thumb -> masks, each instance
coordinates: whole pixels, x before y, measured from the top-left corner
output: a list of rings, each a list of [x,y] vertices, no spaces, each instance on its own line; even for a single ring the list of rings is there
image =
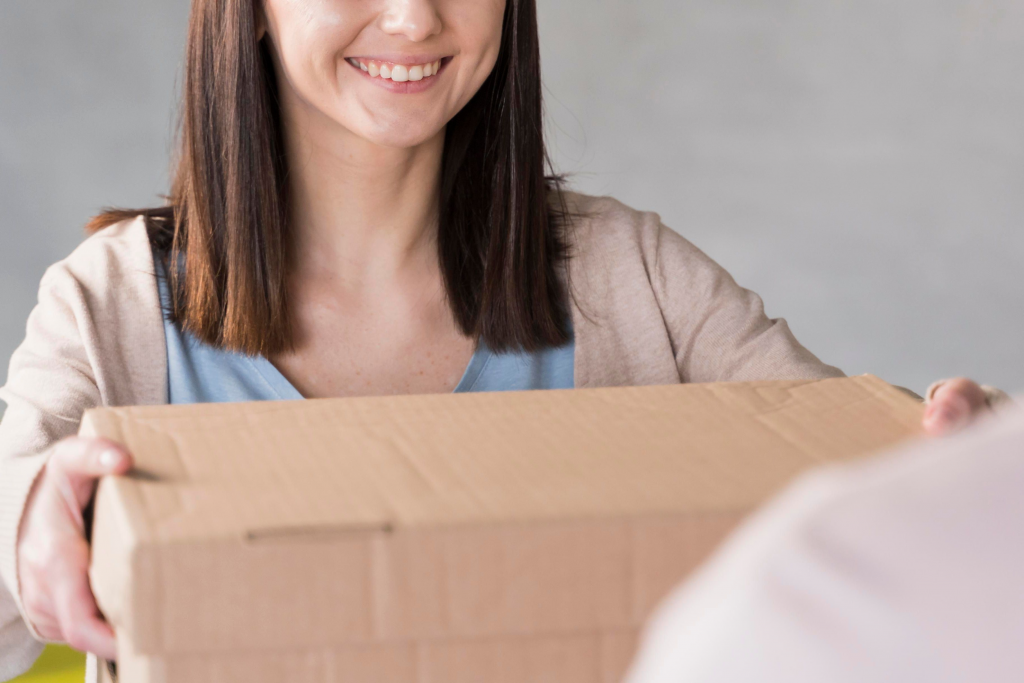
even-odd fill
[[[59,442],[55,447],[47,466],[46,478],[51,479],[62,495],[69,506],[76,509],[80,513],[89,502],[95,489],[96,480],[103,476],[124,474],[131,470],[133,463],[131,456],[124,447],[108,439],[89,439],[75,437]]]

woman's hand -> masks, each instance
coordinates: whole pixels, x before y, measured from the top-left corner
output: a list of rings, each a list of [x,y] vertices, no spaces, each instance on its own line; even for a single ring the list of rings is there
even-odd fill
[[[924,418],[924,426],[927,433],[934,436],[947,434],[967,425],[977,417],[990,409],[985,391],[974,381],[962,377],[942,382],[932,392]]]
[[[20,591],[26,615],[41,636],[49,640],[64,641],[77,650],[93,653],[110,661],[116,658],[114,634],[100,613],[91,590],[88,575],[90,549],[84,528],[83,511],[93,496],[99,478],[106,475],[127,473],[132,468],[132,459],[122,446],[105,439],[86,439],[74,437],[57,443],[29,498],[22,521],[17,550]]]

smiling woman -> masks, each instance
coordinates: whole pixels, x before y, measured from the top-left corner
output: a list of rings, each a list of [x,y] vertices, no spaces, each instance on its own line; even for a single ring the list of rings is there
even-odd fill
[[[174,317],[201,340],[252,354],[279,354],[294,342],[285,260],[306,250],[321,231],[339,234],[358,202],[336,196],[334,215],[317,199],[325,194],[358,193],[414,215],[394,216],[405,225],[407,246],[436,248],[448,304],[462,333],[482,336],[494,349],[536,349],[567,341],[564,295],[556,274],[564,251],[559,227],[564,219],[550,196],[558,181],[545,175],[538,46],[534,3],[454,0],[439,4],[269,1],[255,11],[247,2],[205,2],[194,6],[186,68],[182,147],[170,206],[147,211],[155,241],[184,266],[170,271]],[[139,211],[106,213],[91,224],[97,230]],[[420,65],[429,65],[431,78],[399,82]],[[379,169],[403,167],[400,176],[377,177]],[[296,242],[286,244],[286,225],[304,225],[306,230],[291,230]]]
[[[106,211],[88,226],[93,235],[65,260],[49,269],[0,396],[8,405],[0,437],[0,663],[24,670],[41,649],[32,637],[70,642],[76,648],[115,660],[116,643],[93,598],[88,579],[89,547],[83,519],[98,477],[129,472],[133,458],[119,443],[73,437],[84,410],[97,406],[608,386],[829,377],[842,374],[800,346],[784,321],[767,319],[760,299],[651,213],[639,213],[613,200],[567,193],[546,170],[535,0],[193,0],[184,71],[180,142],[167,205],[150,209]],[[936,390],[935,424],[951,424],[986,405],[982,389],[966,381]]]

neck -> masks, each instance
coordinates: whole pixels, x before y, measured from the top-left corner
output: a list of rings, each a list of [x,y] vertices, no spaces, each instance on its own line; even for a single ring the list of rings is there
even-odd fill
[[[390,148],[376,145],[305,109],[286,105],[284,114],[291,200],[291,259],[293,271],[305,278],[339,280],[349,287],[361,287],[392,278],[412,267],[436,270],[436,237],[444,132],[413,148]]]

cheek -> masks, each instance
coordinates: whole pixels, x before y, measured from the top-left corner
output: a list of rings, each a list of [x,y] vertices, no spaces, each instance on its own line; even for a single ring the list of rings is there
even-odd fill
[[[496,60],[500,47],[506,0],[452,0],[446,14],[446,21],[453,32],[458,35],[460,44],[466,52],[471,52],[489,58],[492,63]]]
[[[464,84],[462,89],[466,96],[463,105],[472,97],[492,72],[500,53],[505,0],[452,0],[446,22],[456,36],[465,60],[465,70],[460,75]]]
[[[279,56],[280,66],[284,76],[301,97],[310,101],[316,101],[335,90],[337,69],[341,67],[341,56],[345,48],[357,37],[366,18],[359,15],[365,13],[357,11],[361,3],[342,0],[268,0],[266,4],[272,37]]]

